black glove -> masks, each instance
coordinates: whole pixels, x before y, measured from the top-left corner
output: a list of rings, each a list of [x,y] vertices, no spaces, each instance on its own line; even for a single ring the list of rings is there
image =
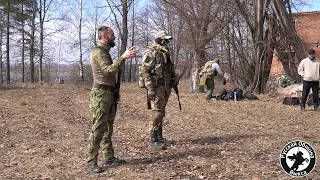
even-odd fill
[[[224,80],[223,83],[223,85],[226,85],[226,80]]]

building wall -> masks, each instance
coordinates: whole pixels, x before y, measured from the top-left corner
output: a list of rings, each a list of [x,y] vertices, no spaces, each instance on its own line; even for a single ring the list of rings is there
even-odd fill
[[[283,75],[285,74],[282,64],[277,56],[274,53],[273,57],[270,71],[270,76],[278,76]]]
[[[294,15],[296,29],[299,36],[302,40],[307,45],[308,49],[313,48],[316,52],[316,57],[319,58],[320,56],[320,11],[316,11],[314,12],[308,12],[298,13]],[[270,74],[272,76],[276,76],[283,75],[285,74],[281,63],[276,55],[273,56]]]
[[[300,37],[307,45],[309,49],[312,48],[316,50],[317,56],[318,57],[319,57],[320,49],[320,11],[316,11],[314,12],[298,13],[294,15],[295,20],[295,24],[297,32]]]

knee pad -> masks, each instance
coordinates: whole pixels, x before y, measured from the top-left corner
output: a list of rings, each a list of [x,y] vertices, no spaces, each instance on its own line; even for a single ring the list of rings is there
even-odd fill
[[[154,118],[160,121],[162,121],[163,117],[164,119],[165,113],[164,111],[155,111],[154,114]]]

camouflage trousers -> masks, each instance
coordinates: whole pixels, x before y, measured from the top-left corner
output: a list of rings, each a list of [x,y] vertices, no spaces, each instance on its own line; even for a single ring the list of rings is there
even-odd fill
[[[214,84],[215,86],[214,79],[211,79],[207,78],[206,80],[206,84],[205,82],[207,89],[207,91],[205,97],[206,100],[210,100],[212,98],[212,94],[214,90]]]
[[[165,86],[160,86],[154,90],[157,92],[154,100],[151,100],[151,106],[152,110],[150,116],[150,131],[154,131],[158,130],[158,128],[163,126],[163,119],[165,116],[165,108],[167,104],[169,97],[171,93],[171,88],[165,88]]]
[[[115,111],[114,94],[112,91],[108,90],[93,88],[90,94],[90,112],[92,116],[92,122],[91,132],[89,137],[89,141],[88,150],[89,158],[88,163],[93,162],[97,162],[98,158],[98,154],[100,149],[100,143],[101,145],[101,149],[103,153],[103,157],[106,161],[106,159],[110,159],[114,157],[114,151],[111,138],[113,133],[113,127],[115,116]]]

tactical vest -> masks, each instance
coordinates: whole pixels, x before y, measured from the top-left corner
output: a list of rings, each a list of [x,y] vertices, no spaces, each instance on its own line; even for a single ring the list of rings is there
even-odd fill
[[[205,64],[201,69],[200,73],[198,74],[201,76],[203,75],[208,78],[215,78],[213,77],[217,75],[217,72],[212,69],[212,66],[213,64],[218,62],[218,59],[214,59],[214,60],[209,61],[205,63]]]
[[[153,67],[151,67],[151,69],[150,73],[152,77],[155,84],[168,87],[171,86],[171,82],[174,72],[174,67],[170,57],[170,54],[168,50],[164,49],[164,47],[157,45],[151,47],[151,51],[154,51],[154,60]],[[140,78],[139,81],[139,86],[141,87],[145,87],[144,84],[143,79]]]
[[[157,80],[159,85],[164,85],[164,83],[170,83],[172,78],[173,68],[173,64],[172,64],[169,52],[165,52],[161,50],[157,49],[155,55],[155,64],[152,70],[151,71],[151,75]]]

